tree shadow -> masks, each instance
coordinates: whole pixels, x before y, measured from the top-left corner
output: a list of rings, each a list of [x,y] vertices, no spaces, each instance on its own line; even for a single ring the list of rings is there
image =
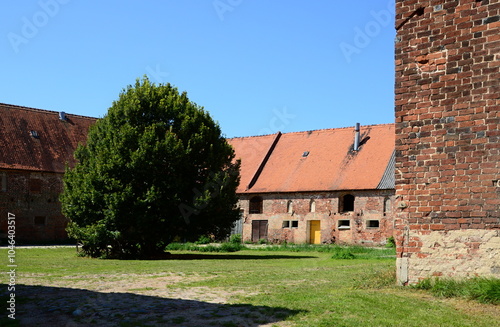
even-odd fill
[[[228,254],[217,254],[195,253],[164,253],[159,255],[151,256],[146,258],[136,259],[137,260],[258,260],[281,259],[301,259],[316,258],[318,257],[307,255],[250,255]]]
[[[23,326],[62,326],[66,327],[95,326],[184,326],[188,327],[201,326],[216,326],[253,327],[280,322],[303,311],[280,307],[258,306],[247,304],[228,304],[207,302],[196,300],[168,298],[163,297],[130,293],[107,293],[87,290],[58,287],[16,285],[15,296],[15,321],[7,318],[8,310],[0,320],[0,325]],[[7,287],[4,283],[1,288],[0,298],[3,304],[10,296],[10,292],[6,292]]]

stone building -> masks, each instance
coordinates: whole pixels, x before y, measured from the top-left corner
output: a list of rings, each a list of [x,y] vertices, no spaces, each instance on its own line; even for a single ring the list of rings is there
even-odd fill
[[[354,128],[342,128],[229,139],[229,143],[234,147],[237,158],[241,159],[241,181],[238,191],[240,198],[239,205],[242,211],[242,235],[244,241],[257,241],[264,239],[273,242],[314,243],[341,243],[375,245],[384,244],[393,233],[392,204],[394,200],[394,124],[363,126],[357,134]]]
[[[500,277],[500,109],[500,1],[457,0],[453,1],[431,0],[397,0],[396,5],[396,24],[397,34],[395,50],[396,80],[395,100],[396,122],[396,214],[398,279],[401,284],[413,284],[426,277],[435,276],[457,277],[490,276]]]
[[[7,229],[7,222],[9,213],[14,215],[16,229],[15,240],[23,242],[40,242],[61,241],[67,239],[65,228],[68,220],[62,215],[60,203],[58,199],[62,189],[62,177],[65,170],[65,166],[74,164],[73,153],[79,143],[85,142],[88,129],[97,119],[67,114],[63,112],[48,111],[4,104],[0,104],[0,238],[5,240]]]

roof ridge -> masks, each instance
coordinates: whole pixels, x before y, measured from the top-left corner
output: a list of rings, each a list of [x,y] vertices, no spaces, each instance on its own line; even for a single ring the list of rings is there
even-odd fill
[[[57,114],[62,111],[49,110],[36,108],[23,106],[9,104],[3,103],[0,102],[0,107],[6,107],[10,109],[24,110],[28,111],[32,111],[42,113],[47,113],[45,114],[52,113]],[[64,112],[68,115],[70,115],[76,117],[84,118],[89,119],[96,120],[99,118],[88,116],[86,116]]]
[[[278,133],[280,133],[284,135],[291,134],[299,134],[315,132],[329,131],[338,130],[352,129],[356,127],[354,125],[352,126],[329,128],[317,129],[302,131],[286,132],[282,132],[278,131],[275,133],[259,135],[247,136],[243,136],[228,138],[229,139],[238,139],[251,138],[268,136],[275,135]],[[361,128],[366,127],[375,127],[390,126],[394,126],[394,123],[386,123],[382,124],[374,124],[362,125],[360,126]]]

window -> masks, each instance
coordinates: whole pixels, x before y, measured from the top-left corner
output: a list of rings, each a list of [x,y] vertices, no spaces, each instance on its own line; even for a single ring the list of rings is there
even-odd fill
[[[338,229],[350,229],[350,220],[339,220],[338,223]]]
[[[0,175],[1,179],[1,190],[2,192],[6,192],[7,190],[7,177],[5,173],[3,173]]]
[[[261,214],[263,210],[263,199],[259,196],[255,196],[251,198],[249,202],[249,213],[252,214]]]
[[[383,210],[384,215],[391,211],[391,201],[389,197],[386,197],[385,199],[384,197]]]
[[[40,193],[41,191],[42,182],[41,179],[36,178],[32,178],[31,180],[30,178],[30,192],[35,193]]]
[[[366,225],[367,228],[379,228],[379,220],[367,220]]]
[[[45,222],[46,218],[43,216],[35,216],[34,220],[34,224],[40,226],[41,226],[45,225],[46,221]]]
[[[310,212],[313,213],[316,211],[316,204],[314,199],[311,199],[310,202]]]
[[[298,228],[298,220],[284,220],[282,224],[282,228]]]
[[[339,202],[339,207],[340,205],[339,211],[342,212],[350,212],[354,211],[354,202],[355,198],[354,196],[350,194],[347,194],[343,196]]]
[[[287,212],[291,214],[292,212],[293,214],[293,204],[292,200],[289,200],[287,203]]]

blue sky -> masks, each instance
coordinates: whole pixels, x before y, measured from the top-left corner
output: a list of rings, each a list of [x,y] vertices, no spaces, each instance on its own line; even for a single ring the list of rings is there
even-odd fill
[[[353,126],[357,122],[364,124],[392,123],[394,119],[393,107],[394,73],[393,49],[395,33],[394,26],[394,0],[369,0],[349,1],[327,0],[152,0],[145,1],[129,0],[88,1],[73,0],[25,0],[21,1],[1,1],[0,6],[0,102],[102,118],[123,89],[145,74],[155,83],[171,83],[181,91],[186,91],[190,99],[206,109],[220,125],[225,136],[230,137]]]

